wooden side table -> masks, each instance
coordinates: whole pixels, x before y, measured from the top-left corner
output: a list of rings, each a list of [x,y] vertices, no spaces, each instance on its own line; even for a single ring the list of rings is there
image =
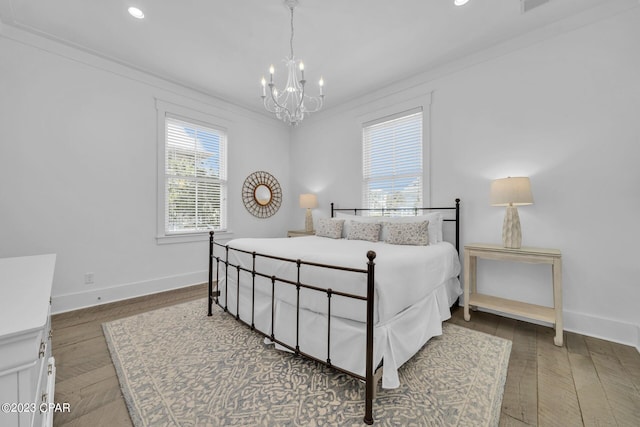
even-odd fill
[[[469,306],[485,308],[554,324],[555,330],[554,345],[563,346],[562,293],[562,267],[560,250],[540,248],[524,247],[517,249],[504,248],[500,245],[477,243],[464,246],[464,317],[466,321],[470,320]],[[537,305],[481,294],[477,292],[477,258],[496,260],[550,264],[552,268],[553,300],[553,307],[549,307]]]
[[[315,235],[315,231],[308,232],[305,230],[289,230],[287,233],[287,237],[294,237],[311,236]]]

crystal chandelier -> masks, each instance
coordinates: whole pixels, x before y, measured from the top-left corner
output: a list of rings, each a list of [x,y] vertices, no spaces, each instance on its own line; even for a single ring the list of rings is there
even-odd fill
[[[262,97],[264,105],[267,111],[275,113],[276,117],[291,125],[296,125],[304,119],[305,114],[316,112],[322,108],[324,96],[323,91],[324,81],[322,76],[319,81],[319,96],[315,97],[305,93],[305,86],[306,82],[304,74],[304,65],[302,61],[297,61],[294,56],[293,47],[294,27],[293,23],[294,9],[298,4],[298,0],[284,0],[284,4],[290,10],[291,16],[290,56],[284,60],[288,73],[287,82],[284,90],[279,91],[274,84],[274,77],[275,69],[272,64],[269,69],[269,83],[263,76],[261,81],[262,87]],[[300,79],[298,79],[297,70],[299,69],[300,73]]]

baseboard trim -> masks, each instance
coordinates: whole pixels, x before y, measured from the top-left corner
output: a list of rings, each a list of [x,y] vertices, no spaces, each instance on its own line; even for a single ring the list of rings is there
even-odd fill
[[[144,281],[128,283],[105,288],[95,289],[80,292],[57,295],[52,296],[52,314],[57,314],[138,297],[177,289],[201,284],[207,281],[207,271],[203,271],[159,278]]]
[[[570,332],[592,337],[630,346],[636,348],[640,353],[640,325],[624,322],[617,320],[598,317],[570,311],[564,310],[563,315],[564,330]],[[481,308],[478,310],[491,313],[544,326],[552,327],[553,325],[547,322],[538,321],[519,316],[507,314],[498,311]]]
[[[594,316],[568,311],[564,311],[564,320],[565,330],[596,338],[602,339],[634,347],[640,351],[640,339],[639,341],[640,326],[630,323],[617,320]]]

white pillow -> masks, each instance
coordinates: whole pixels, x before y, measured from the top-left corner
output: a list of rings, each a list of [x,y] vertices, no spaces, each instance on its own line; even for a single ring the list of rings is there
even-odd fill
[[[436,242],[443,242],[443,222],[444,220],[442,212],[435,212],[424,215],[425,219],[429,221],[430,229],[430,233],[435,233],[436,237]]]
[[[345,221],[344,219],[322,218],[317,221],[316,236],[322,237],[326,237],[336,239],[340,239],[342,236],[343,225]]]

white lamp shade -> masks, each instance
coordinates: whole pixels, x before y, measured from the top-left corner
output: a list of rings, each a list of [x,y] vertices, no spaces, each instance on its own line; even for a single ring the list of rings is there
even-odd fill
[[[514,206],[529,205],[533,204],[533,199],[531,191],[530,181],[528,177],[509,177],[507,178],[499,179],[492,181],[491,186],[490,202],[492,206]]]
[[[318,206],[317,197],[315,194],[301,194],[299,197],[299,204],[300,208],[305,208],[312,209],[317,207]]]

